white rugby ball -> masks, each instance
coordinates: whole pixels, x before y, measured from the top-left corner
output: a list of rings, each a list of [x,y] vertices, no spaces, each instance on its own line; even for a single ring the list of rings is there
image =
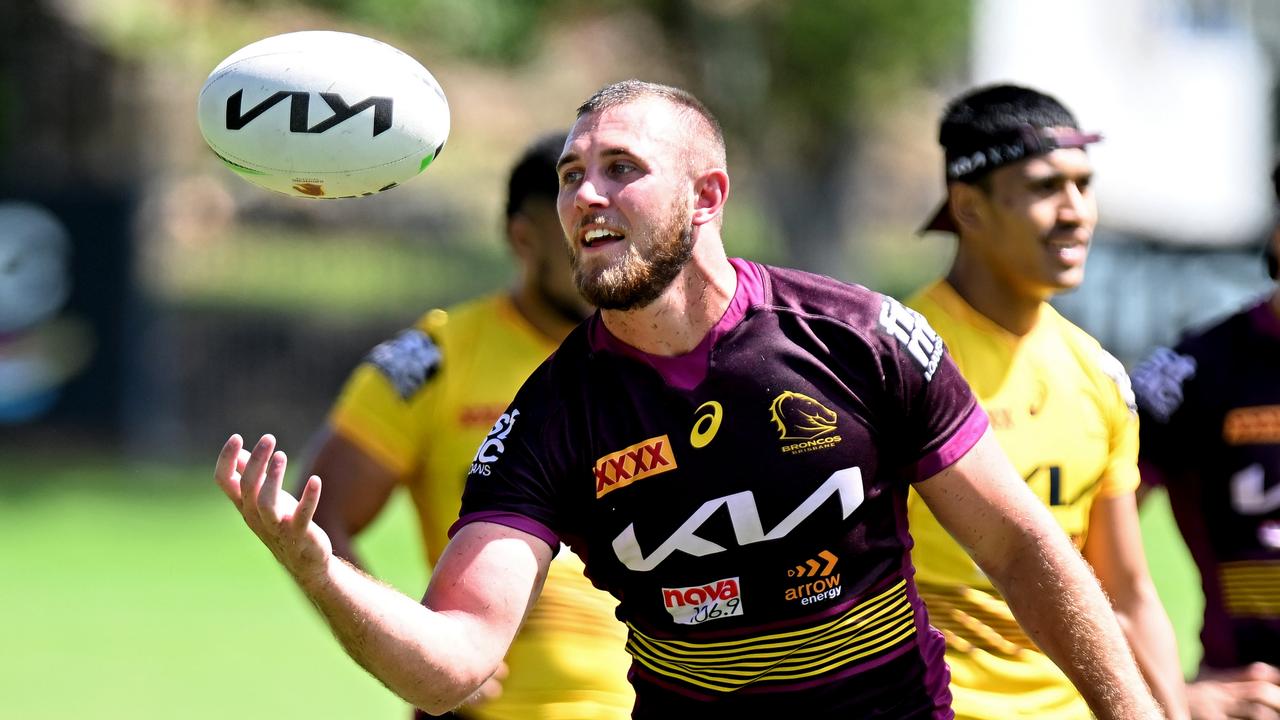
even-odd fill
[[[441,153],[450,129],[449,107],[442,88],[428,70],[410,56],[389,45],[364,36],[334,31],[304,31],[269,37],[239,49],[214,68],[199,94],[198,118],[202,136],[221,160],[241,177],[264,188],[297,197],[324,198],[363,196],[387,190],[421,173]]]

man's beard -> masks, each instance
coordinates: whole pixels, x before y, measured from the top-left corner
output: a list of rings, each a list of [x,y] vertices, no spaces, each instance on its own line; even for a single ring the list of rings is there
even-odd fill
[[[592,270],[584,269],[580,252],[573,253],[574,279],[582,295],[593,305],[602,309],[627,311],[642,308],[656,300],[678,275],[691,258],[694,244],[692,230],[686,214],[673,213],[672,220],[663,230],[650,236],[648,243],[642,238],[631,239],[623,257],[604,267]]]

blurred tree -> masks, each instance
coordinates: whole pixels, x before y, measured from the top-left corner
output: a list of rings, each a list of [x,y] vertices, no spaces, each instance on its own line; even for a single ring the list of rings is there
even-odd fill
[[[641,0],[671,37],[672,52],[686,54],[685,64],[698,70],[690,88],[710,105],[768,184],[760,190],[794,265],[836,275],[844,274],[858,250],[845,244],[849,214],[846,207],[856,183],[876,180],[853,176],[859,142],[870,133],[874,119],[938,73],[947,71],[962,55],[969,28],[970,0],[799,0],[780,2],[765,0]]]
[[[299,3],[342,16],[359,23],[388,29],[403,35],[417,35],[430,38],[433,44],[446,52],[475,60],[498,63],[515,63],[527,58],[536,46],[548,8],[570,4],[561,0],[394,0],[234,0],[238,4],[250,7],[286,6]]]
[[[668,58],[686,73],[686,86],[705,101],[721,119],[731,140],[731,154],[747,160],[766,181],[761,188],[766,213],[783,239],[788,261],[803,267],[841,275],[849,266],[847,245],[848,201],[857,182],[852,170],[861,139],[867,135],[877,115],[903,98],[904,92],[930,83],[938,73],[953,72],[968,36],[972,0],[686,0],[506,0],[300,0],[304,4],[399,33],[420,35],[461,55],[492,63],[516,63],[529,56],[548,24],[586,16],[639,11],[648,15],[666,32]],[[235,0],[241,5],[257,7],[286,4],[284,0]]]

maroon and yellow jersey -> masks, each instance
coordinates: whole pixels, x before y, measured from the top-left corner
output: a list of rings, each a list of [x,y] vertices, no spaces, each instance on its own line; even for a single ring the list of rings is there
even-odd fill
[[[1166,484],[1173,513],[1201,576],[1206,603],[1202,629],[1203,663],[1210,667],[1234,667],[1262,661],[1280,666],[1280,321],[1265,301],[1181,341],[1174,349],[1159,348],[1136,369],[1133,378],[1142,416],[1141,456],[1144,481]]]
[[[462,488],[476,448],[526,378],[553,350],[555,345],[524,320],[506,296],[494,295],[425,314],[415,327],[376,347],[352,376],[330,414],[330,426],[392,472],[408,490],[418,515],[427,561],[434,563],[445,545],[448,527],[457,517]],[[551,567],[540,601],[535,605],[506,657],[509,673],[499,698],[466,708],[465,716],[479,720],[560,720],[564,718],[618,719],[628,717],[635,698],[624,677],[630,659],[623,650],[625,634],[612,615],[614,599],[589,585],[577,557],[564,553]]]
[[[918,314],[888,297],[812,274],[736,261],[738,288],[725,315],[692,352],[675,358],[644,354],[613,337],[598,315],[579,328],[529,380],[476,454],[457,527],[482,520],[529,531],[556,548],[562,539],[583,557],[591,581],[615,595],[628,630],[637,718],[688,717],[715,701],[717,712],[846,711],[857,717],[951,718],[942,637],[931,629],[912,580],[905,501],[911,482],[932,476],[965,455],[987,428],[987,420],[935,334]]]

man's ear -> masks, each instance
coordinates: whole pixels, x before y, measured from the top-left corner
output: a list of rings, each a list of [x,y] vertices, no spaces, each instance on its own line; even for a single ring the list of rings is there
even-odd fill
[[[533,245],[534,241],[533,236],[535,229],[531,220],[521,212],[516,212],[506,219],[506,236],[513,253],[519,258],[527,261],[532,257],[534,250]]]
[[[950,211],[957,226],[962,230],[973,231],[981,229],[986,219],[987,196],[980,187],[968,183],[952,182],[948,186]]]
[[[694,225],[706,224],[720,217],[729,195],[730,183],[726,170],[717,168],[706,172],[694,182],[695,199],[691,222]]]

